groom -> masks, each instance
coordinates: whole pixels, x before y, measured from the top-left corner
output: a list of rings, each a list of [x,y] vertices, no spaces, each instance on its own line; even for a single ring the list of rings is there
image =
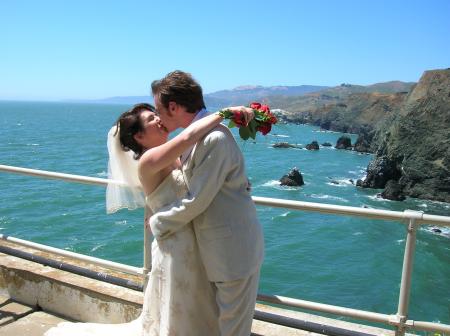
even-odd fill
[[[181,156],[182,170],[189,192],[184,199],[161,210],[151,217],[150,224],[154,234],[158,239],[158,232],[176,231],[192,221],[200,253],[208,278],[214,285],[219,313],[219,323],[221,336],[250,336],[258,285],[260,267],[263,259],[263,237],[261,227],[257,219],[255,207],[248,190],[248,181],[245,173],[244,160],[241,152],[230,131],[224,125],[219,125],[208,134],[193,147]],[[200,85],[187,72],[175,71],[168,74],[163,78],[152,83],[152,91],[156,108],[165,127],[171,132],[179,128],[186,128],[190,123],[203,117],[207,114]]]

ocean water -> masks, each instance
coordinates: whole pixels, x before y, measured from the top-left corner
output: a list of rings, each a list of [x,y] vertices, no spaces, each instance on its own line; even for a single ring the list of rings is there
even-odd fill
[[[324,214],[258,206],[258,215],[264,228],[266,248],[260,283],[260,292],[285,296],[389,314],[396,313],[406,233],[405,223]],[[124,210],[109,216],[105,211],[105,191],[104,187],[83,185],[0,172],[0,233],[106,259],[137,266],[142,265],[143,239],[142,210],[130,211]],[[379,190],[368,190],[355,187],[356,180],[363,177],[371,156],[322,146],[318,152],[301,149],[275,149],[270,146],[280,141],[303,145],[315,140],[335,144],[341,133],[324,132],[315,127],[304,125],[277,125],[267,137],[259,135],[254,143],[238,141],[246,158],[247,172],[252,183],[253,195],[285,199],[402,211],[406,209],[420,210],[426,213],[450,216],[450,204],[414,199],[398,202],[384,200],[378,197]],[[27,102],[0,102],[0,164],[9,165],[97,177],[106,177],[107,163],[106,134],[118,115],[129,106],[85,104]],[[410,306],[410,319],[450,324],[450,230],[444,229],[442,234],[435,234],[428,225],[418,230]],[[303,174],[305,184],[302,188],[281,187],[276,180],[296,166]]]

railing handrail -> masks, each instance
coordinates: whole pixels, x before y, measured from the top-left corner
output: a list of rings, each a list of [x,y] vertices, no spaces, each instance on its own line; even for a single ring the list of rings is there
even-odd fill
[[[318,303],[272,295],[259,294],[258,299],[274,303],[279,303],[291,306],[325,312],[373,321],[386,323],[396,327],[396,336],[403,336],[407,328],[427,331],[450,332],[450,325],[421,321],[407,320],[412,270],[415,246],[417,226],[423,223],[446,226],[450,226],[450,216],[427,215],[420,211],[406,210],[402,212],[318,203],[278,199],[253,196],[255,204],[260,205],[308,211],[313,211],[330,214],[348,215],[408,222],[406,242],[401,281],[398,309],[396,315],[390,315]],[[149,237],[144,230],[144,268],[138,268],[78,254],[66,251],[61,252],[54,248],[6,236],[0,235],[1,239],[10,241],[19,244],[65,255],[81,260],[89,261],[99,265],[111,267],[128,273],[141,274],[149,271],[149,259],[147,255],[149,250]],[[29,175],[72,182],[106,186],[110,183],[124,185],[121,182],[107,179],[90,177],[18,167],[4,165],[0,165],[0,171]]]
[[[257,205],[261,205],[298,210],[313,211],[317,211],[322,213],[346,215],[360,216],[377,219],[398,221],[403,220],[415,219],[417,224],[421,224],[425,223],[429,224],[445,226],[450,226],[450,217],[445,216],[433,215],[422,213],[418,216],[419,212],[413,211],[396,211],[366,208],[330,204],[299,201],[272,198],[253,196],[252,198]],[[5,165],[0,165],[0,171],[15,173],[53,179],[64,180],[69,182],[73,182],[106,186],[112,184],[124,185],[123,182],[102,178],[97,178],[71,174],[32,169]]]

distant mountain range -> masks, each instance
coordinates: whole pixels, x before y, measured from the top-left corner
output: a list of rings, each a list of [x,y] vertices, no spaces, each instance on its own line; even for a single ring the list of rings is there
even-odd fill
[[[285,107],[296,101],[295,97],[309,96],[316,94],[323,96],[337,97],[346,96],[351,93],[370,92],[390,93],[408,91],[414,83],[409,83],[397,81],[390,81],[392,82],[380,83],[367,86],[344,84],[335,87],[307,85],[293,86],[273,86],[269,87],[257,86],[242,86],[229,90],[222,90],[204,95],[207,107],[211,110],[219,109],[226,106],[241,105],[246,105],[253,101],[261,101],[270,103],[272,108]],[[94,100],[70,100],[69,102],[97,103],[106,104],[118,104],[131,105],[142,102],[153,102],[152,96],[120,96]],[[277,106],[277,102],[282,106]]]

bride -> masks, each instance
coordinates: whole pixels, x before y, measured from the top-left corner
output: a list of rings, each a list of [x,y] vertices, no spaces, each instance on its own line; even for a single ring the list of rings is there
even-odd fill
[[[44,336],[92,336],[97,335],[120,336],[207,335],[219,335],[217,306],[213,286],[208,280],[198,250],[192,224],[186,224],[183,229],[171,233],[165,239],[152,241],[152,266],[148,284],[145,291],[142,314],[135,321],[120,324],[76,323],[64,322],[49,330]],[[168,141],[168,132],[157,115],[153,106],[145,103],[135,105],[132,109],[122,114],[108,134],[109,166],[109,177],[126,183],[128,187],[109,185],[107,192],[107,211],[112,212],[124,207],[131,209],[145,205],[153,213],[183,197],[188,192],[180,167],[179,156],[219,124],[224,119],[218,114],[212,114],[193,123],[172,139]],[[245,124],[254,117],[252,109],[241,107],[230,107],[230,111],[242,113]],[[129,154],[130,149],[134,154],[134,161]]]

